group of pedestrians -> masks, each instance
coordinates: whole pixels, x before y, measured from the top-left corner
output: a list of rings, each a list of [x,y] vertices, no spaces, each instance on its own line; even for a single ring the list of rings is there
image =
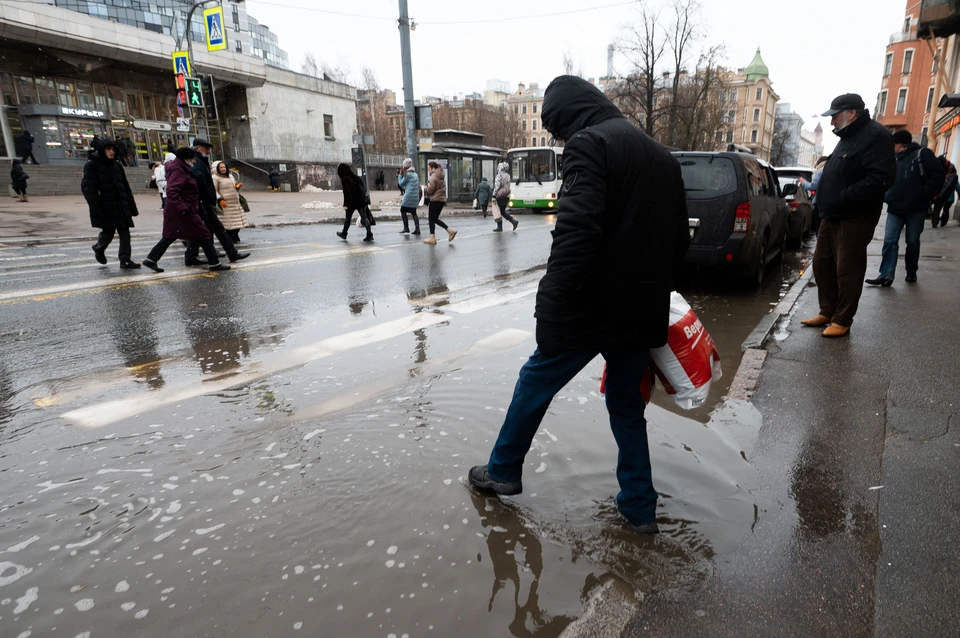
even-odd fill
[[[227,257],[231,263],[247,258],[249,254],[238,251],[231,236],[238,238],[239,229],[247,220],[232,207],[236,204],[239,208],[238,184],[230,174],[226,164],[219,162],[211,169],[208,158],[213,145],[205,139],[193,139],[193,148],[184,147],[166,155],[164,165],[155,173],[163,207],[163,229],[162,238],[143,261],[143,265],[156,272],[164,272],[157,264],[168,248],[179,239],[187,243],[184,257],[186,266],[206,265],[211,270],[229,270],[230,266],[220,263],[220,257]],[[130,230],[138,213],[136,202],[120,161],[118,141],[106,139],[91,155],[83,170],[82,190],[89,207],[92,226],[100,229],[98,241],[92,246],[97,262],[107,264],[105,252],[115,235],[119,237],[120,246],[118,255],[121,269],[137,269],[142,266],[131,258]],[[219,218],[218,209],[233,227],[229,233]],[[213,236],[217,237],[225,252],[219,255],[213,243]],[[206,260],[199,259],[199,250],[204,252]]]

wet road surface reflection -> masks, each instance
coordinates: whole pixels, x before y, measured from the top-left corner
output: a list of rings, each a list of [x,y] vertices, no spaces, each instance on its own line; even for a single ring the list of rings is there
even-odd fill
[[[315,278],[284,270],[239,272],[247,278],[197,278],[163,286],[132,286],[53,303],[73,308],[81,326],[49,339],[66,354],[58,366],[30,349],[44,340],[31,334],[0,347],[0,468],[5,484],[0,501],[0,633],[63,636],[187,635],[192,636],[391,635],[473,635],[558,636],[581,612],[590,595],[609,582],[637,597],[655,590],[696,587],[711,572],[713,562],[750,533],[758,518],[753,442],[761,423],[752,405],[716,401],[703,413],[677,413],[666,400],[647,408],[662,535],[638,539],[624,524],[614,508],[616,453],[598,386],[602,362],[594,361],[556,398],[526,461],[523,495],[502,501],[475,493],[461,482],[471,464],[483,462],[497,433],[520,366],[533,348],[533,293],[542,270],[543,248],[515,242],[520,236],[498,236],[479,249],[467,241],[453,252],[435,251],[400,260],[388,250],[330,261],[330,270]],[[711,291],[710,284],[695,281],[687,294],[732,365],[744,337],[787,285],[773,269],[761,292]]]

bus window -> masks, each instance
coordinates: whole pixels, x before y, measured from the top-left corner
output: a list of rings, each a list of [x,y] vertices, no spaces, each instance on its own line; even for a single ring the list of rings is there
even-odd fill
[[[513,182],[518,183],[536,181],[540,183],[557,180],[555,153],[552,149],[539,150],[516,151],[509,153]]]

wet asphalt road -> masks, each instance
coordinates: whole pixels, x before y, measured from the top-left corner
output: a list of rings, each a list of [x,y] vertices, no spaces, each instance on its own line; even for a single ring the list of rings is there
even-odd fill
[[[556,636],[582,612],[584,601],[604,582],[644,592],[703,583],[715,558],[734,547],[755,522],[757,473],[743,445],[761,426],[750,405],[719,404],[739,361],[740,343],[801,270],[796,254],[775,265],[759,291],[694,278],[683,291],[720,346],[725,375],[704,410],[684,414],[660,393],[648,412],[663,535],[639,540],[623,526],[614,507],[616,450],[597,388],[602,362],[596,360],[559,395],[528,457],[525,495],[502,502],[473,494],[460,483],[470,465],[484,461],[511,395],[518,368],[533,349],[533,294],[548,255],[552,218],[525,216],[517,233],[492,234],[490,220],[457,219],[458,240],[429,248],[382,223],[375,245],[362,245],[356,228],[345,245],[327,225],[243,232],[253,256],[231,272],[214,274],[183,267],[174,246],[164,259],[162,276],[97,266],[87,243],[0,247],[0,523],[0,635],[178,636],[391,635],[475,635]],[[145,255],[153,241],[134,240],[134,257]]]

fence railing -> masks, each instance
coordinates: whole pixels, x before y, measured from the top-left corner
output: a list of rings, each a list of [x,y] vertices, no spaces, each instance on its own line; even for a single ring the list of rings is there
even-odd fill
[[[259,160],[333,164],[351,161],[351,151],[319,147],[268,145],[258,145],[256,146],[238,146],[233,149],[234,158],[242,160]]]
[[[366,165],[371,166],[399,168],[406,156],[379,154],[370,153],[365,155]]]

